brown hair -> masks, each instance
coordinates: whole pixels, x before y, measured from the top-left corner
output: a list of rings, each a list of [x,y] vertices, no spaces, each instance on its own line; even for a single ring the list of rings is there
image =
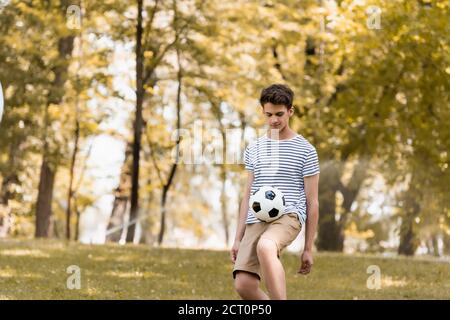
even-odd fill
[[[280,84],[272,84],[262,90],[260,98],[261,107],[266,103],[271,103],[275,105],[285,105],[289,110],[292,106],[294,95],[293,91],[286,85]]]

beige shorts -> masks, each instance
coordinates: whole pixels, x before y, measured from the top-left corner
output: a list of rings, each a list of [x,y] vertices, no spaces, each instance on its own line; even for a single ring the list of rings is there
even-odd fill
[[[257,244],[260,238],[264,238],[272,240],[276,243],[278,250],[278,256],[280,255],[281,251],[296,239],[302,228],[301,224],[296,213],[289,213],[282,216],[282,217],[269,223],[264,222],[260,222],[246,225],[245,231],[239,247],[233,270],[233,277],[234,279],[237,271],[244,271],[256,274],[261,280],[260,271],[260,267],[256,250]]]

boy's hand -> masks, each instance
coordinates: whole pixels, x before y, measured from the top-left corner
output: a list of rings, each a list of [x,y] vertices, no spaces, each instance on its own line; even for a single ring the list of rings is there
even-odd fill
[[[301,266],[299,269],[298,273],[305,275],[309,273],[310,273],[313,263],[313,259],[312,252],[310,251],[304,251],[301,257]]]
[[[232,263],[236,263],[235,262],[237,255],[240,243],[240,241],[235,240],[235,241],[232,247],[230,252],[231,258]]]

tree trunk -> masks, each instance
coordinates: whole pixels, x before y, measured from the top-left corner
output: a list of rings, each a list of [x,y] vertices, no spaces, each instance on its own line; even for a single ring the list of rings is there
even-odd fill
[[[367,169],[367,162],[363,160],[359,160],[355,166],[349,182],[346,186],[341,183],[340,178],[342,174],[342,166],[331,162],[325,166],[322,171],[319,190],[320,209],[318,238],[317,246],[319,250],[332,251],[337,251],[342,252],[344,249],[345,233],[345,229],[351,211],[351,207],[358,195],[362,185],[366,177]],[[337,190],[341,192],[343,196],[342,213],[338,221],[336,218],[336,201],[335,199]]]
[[[41,166],[39,186],[38,189],[38,197],[36,207],[36,222],[35,237],[42,237],[46,238],[50,236],[49,232],[52,212],[51,206],[52,202],[54,181],[55,179],[55,170],[51,168],[47,159],[43,158]]]
[[[141,220],[141,224],[142,236],[140,239],[140,243],[142,244],[153,245],[154,239],[153,235],[151,231],[151,222],[149,222],[150,218],[147,214],[146,218]],[[151,210],[151,206],[153,201],[153,197],[154,195],[153,191],[150,191],[149,194],[148,198],[146,202],[146,208],[145,212],[150,214]],[[148,179],[148,185],[152,184],[151,183],[150,179]]]
[[[450,255],[450,235],[445,232],[443,234],[443,239],[442,237],[443,243],[443,254],[446,255]]]
[[[247,124],[245,120],[245,114],[241,112],[239,112],[240,123],[241,135],[240,139],[241,149],[240,147],[241,153],[240,151],[241,156],[243,155],[246,147],[245,138],[245,131]],[[242,176],[240,172],[238,172],[237,175],[237,186],[236,186],[238,193],[238,199],[237,203],[240,204],[242,200],[242,196],[245,185],[246,182],[241,180],[241,176]],[[237,216],[239,216],[239,206],[238,204]]]
[[[176,130],[177,134],[176,149],[176,156],[175,163],[173,163],[167,182],[163,187],[162,195],[161,200],[161,218],[160,231],[158,237],[158,245],[161,245],[164,237],[166,222],[166,204],[167,196],[169,189],[171,185],[176,172],[179,158],[180,134],[179,136],[181,125],[181,100],[182,78],[182,68],[180,58],[180,54],[179,49],[177,44],[176,52],[177,56],[178,67],[177,78],[178,83],[177,92],[176,108],[177,112],[177,117]],[[176,9],[175,12],[176,15]]]
[[[75,125],[75,129],[74,136],[75,134],[74,148],[71,159],[70,168],[69,188],[68,193],[66,213],[66,239],[69,240],[71,239],[71,218],[72,210],[71,212],[73,193],[74,170],[78,151],[78,146],[79,140],[80,130],[78,118],[77,117]]]
[[[128,200],[128,196],[120,196],[121,191],[119,186],[116,190],[116,193],[113,205],[113,207],[107,230],[111,230],[114,229],[114,231],[110,233],[106,236],[106,241],[115,242],[119,242],[121,238],[123,233],[127,231],[125,223],[125,218],[129,202]]]
[[[229,229],[228,210],[226,194],[227,168],[226,170],[227,148],[226,131],[221,121],[223,114],[222,116],[221,112],[219,107],[219,116],[218,120],[222,138],[222,159],[224,159],[224,163],[220,167],[220,176],[222,184],[221,197],[221,203],[222,221],[224,230],[225,242],[225,246],[228,247],[229,241]]]
[[[139,207],[139,177],[140,157],[141,143],[142,125],[143,121],[142,116],[142,111],[144,96],[144,60],[142,47],[143,25],[143,0],[138,0],[138,17],[136,29],[136,86],[137,84],[136,93],[136,109],[134,127],[134,137],[132,155],[133,153],[132,176],[130,212],[130,216],[129,221],[132,222],[137,220]],[[126,242],[134,242],[136,222],[129,224],[126,238]]]
[[[221,204],[222,224],[224,231],[225,241],[225,245],[228,246],[229,240],[229,230],[228,209],[226,195],[226,185],[227,175],[226,168],[227,152],[226,129],[222,122],[224,115],[220,107],[220,102],[215,99],[215,97],[210,97],[210,102],[212,106],[212,112],[215,116],[218,124],[222,139],[222,158],[224,161],[224,163],[218,165],[220,166],[219,173],[222,185],[221,193],[220,198]],[[244,123],[243,114],[240,112],[241,128],[244,127]],[[241,132],[241,142],[244,136],[244,132]]]
[[[339,189],[340,183],[340,171],[337,164],[333,161],[329,161],[321,166],[321,178],[319,181],[319,191],[320,189],[319,197],[320,209],[318,235],[316,245],[318,250],[329,251],[343,251],[344,237],[342,227],[336,219],[336,193]]]
[[[321,195],[319,196],[320,200],[320,205],[319,226],[316,246],[319,251],[335,251],[342,252],[344,247],[344,236],[341,227],[335,218],[336,212],[336,203],[335,196],[338,188],[329,188],[325,191],[325,187],[320,187]]]
[[[355,166],[350,180],[346,186],[339,182],[339,190],[342,194],[343,198],[342,213],[337,225],[339,230],[337,231],[338,237],[336,238],[338,251],[343,251],[344,247],[345,235],[345,230],[349,217],[351,213],[351,208],[357,197],[364,181],[365,180],[368,168],[368,162],[363,159],[359,159],[357,164]]]
[[[56,161],[51,158],[51,154],[58,153],[58,150],[49,150],[48,137],[48,129],[49,125],[48,112],[48,107],[52,104],[60,104],[64,96],[64,85],[67,79],[67,75],[69,64],[69,59],[73,50],[74,40],[74,36],[67,36],[59,39],[58,44],[58,64],[52,69],[55,76],[52,87],[48,96],[48,102],[45,107],[44,114],[43,156],[42,161],[36,208],[36,222],[35,237],[48,237],[52,213],[51,205],[53,196],[54,181],[57,167]],[[61,7],[64,13],[67,8],[68,1],[61,1]]]
[[[74,147],[71,159],[70,168],[70,176],[68,194],[66,214],[66,239],[70,241],[71,235],[71,225],[72,205],[72,201],[74,194],[73,186],[74,176],[74,170],[76,162],[77,155],[79,147],[80,132],[79,111],[79,106],[80,84],[79,71],[82,66],[81,62],[82,56],[82,35],[80,35],[79,38],[78,48],[79,52],[77,57],[78,63],[76,77],[76,86],[75,109],[75,119],[74,142]],[[77,211],[77,221],[76,228],[78,229],[78,218],[79,213]],[[78,230],[77,232],[76,240],[78,237]]]
[[[229,242],[229,227],[228,214],[228,210],[226,194],[226,184],[227,176],[226,169],[223,164],[220,168],[221,174],[222,185],[221,196],[221,204],[222,218],[223,228],[224,226],[225,243],[226,247],[228,246]]]
[[[125,226],[125,216],[129,205],[129,201],[131,178],[130,171],[131,173],[131,165],[130,158],[132,150],[132,143],[127,143],[124,162],[121,169],[120,179],[119,186],[115,190],[115,197],[111,214],[108,225],[107,230],[115,229],[118,231],[111,233],[106,236],[106,241],[119,242],[122,236],[122,234],[127,232],[127,228]],[[123,229],[118,227],[123,226]]]
[[[161,245],[162,243],[165,231],[166,221],[166,203],[168,192],[173,180],[177,167],[177,162],[172,165],[171,172],[170,172],[167,184],[164,185],[162,193],[161,202],[161,218],[160,231],[158,237],[158,245]]]
[[[417,200],[412,194],[416,194],[413,187],[412,189],[405,191],[409,193],[405,199],[405,211],[400,229],[400,243],[398,249],[398,254],[410,256],[414,255],[415,252],[418,246],[418,241],[416,233],[416,229],[414,225],[416,218],[420,212],[420,206]]]
[[[415,252],[419,244],[419,240],[417,237],[417,227],[415,226],[416,220],[420,213],[421,208],[420,204],[421,198],[421,192],[416,185],[418,184],[417,177],[413,172],[412,176],[410,181],[408,190],[404,191],[402,199],[404,204],[403,207],[403,214],[402,221],[400,229],[400,243],[398,249],[398,254],[410,256],[414,255]]]
[[[400,243],[398,249],[398,254],[410,256],[414,255],[416,248],[417,250],[417,246],[415,243],[415,234],[413,230],[413,223],[412,219],[403,218],[402,221],[400,232],[401,234],[400,239]]]
[[[439,257],[440,257],[439,245],[438,241],[438,237],[435,233],[432,237],[433,254],[434,256]]]
[[[78,241],[79,239],[79,228],[80,218],[80,214],[77,203],[77,199],[75,197],[74,199],[74,207],[76,215],[75,235],[75,239],[73,240]]]
[[[158,236],[158,245],[160,246],[162,243],[164,238],[166,223],[166,206],[167,192],[167,188],[164,186],[161,199],[161,209],[160,216],[161,214],[160,223],[160,230]]]

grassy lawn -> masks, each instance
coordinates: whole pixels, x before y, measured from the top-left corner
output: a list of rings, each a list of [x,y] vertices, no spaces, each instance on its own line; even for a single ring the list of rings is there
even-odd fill
[[[231,274],[232,266],[227,251],[192,250],[163,248],[151,248],[141,245],[86,245],[45,240],[1,240],[0,245],[0,299],[236,299],[240,298],[234,292]],[[281,258],[285,265],[289,299],[450,299],[450,264],[431,260],[404,258],[381,258],[377,256],[361,255],[349,255],[330,253],[316,253],[313,271],[308,277],[296,274],[299,256],[285,252]],[[69,265],[78,265],[81,270],[81,290],[68,290],[66,284],[69,275],[66,270]],[[366,273],[369,265],[377,265],[381,271],[381,290],[368,289],[366,283],[371,274]]]

